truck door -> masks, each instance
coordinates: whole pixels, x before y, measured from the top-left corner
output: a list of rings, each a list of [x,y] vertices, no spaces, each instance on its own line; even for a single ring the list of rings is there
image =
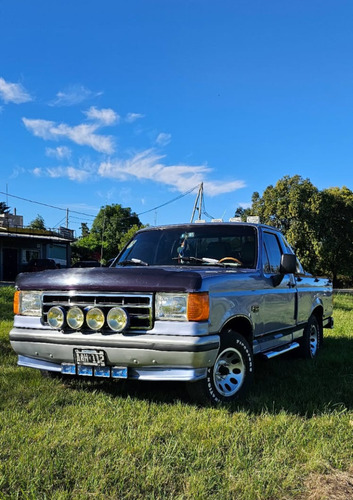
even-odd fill
[[[292,274],[288,274],[284,275],[280,273],[280,268],[281,258],[283,251],[277,234],[266,230],[263,234],[263,242],[262,255],[264,291],[259,311],[261,316],[262,328],[262,332],[257,339],[260,345],[260,350],[267,350],[273,348],[279,347],[291,341],[293,337],[293,332],[296,325],[296,292],[295,279]]]

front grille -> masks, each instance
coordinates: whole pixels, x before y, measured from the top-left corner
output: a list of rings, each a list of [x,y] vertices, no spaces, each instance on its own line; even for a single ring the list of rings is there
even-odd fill
[[[144,330],[150,330],[153,326],[153,313],[152,309],[153,305],[152,294],[141,294],[107,293],[103,294],[99,293],[95,294],[78,292],[69,292],[65,293],[59,292],[53,292],[49,293],[43,293],[42,298],[42,308],[43,322],[47,325],[47,314],[50,308],[54,306],[60,306],[67,311],[70,307],[77,306],[83,309],[90,307],[100,307],[106,316],[111,308],[118,306],[123,307],[128,314],[130,319],[129,331]],[[106,325],[102,330],[113,333]]]

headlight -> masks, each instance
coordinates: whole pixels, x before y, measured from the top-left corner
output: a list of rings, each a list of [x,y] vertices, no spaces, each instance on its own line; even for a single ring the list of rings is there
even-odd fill
[[[105,321],[105,317],[103,312],[100,308],[94,307],[90,309],[89,309],[86,315],[86,322],[90,329],[95,330],[100,330],[104,325]]]
[[[51,328],[56,329],[62,328],[65,322],[65,312],[63,308],[62,307],[54,306],[49,309],[47,316],[47,321]]]
[[[117,332],[121,332],[127,328],[129,323],[129,318],[126,312],[123,308],[117,307],[113,307],[109,312],[107,316],[107,323],[109,327],[113,330]]]
[[[156,319],[163,320],[187,320],[186,311],[187,313],[187,294],[179,294],[161,293],[157,293],[156,296],[155,306],[156,312]]]
[[[157,293],[155,301],[156,319],[161,320],[192,321],[207,321],[209,317],[209,295],[205,292],[198,293]]]
[[[67,313],[66,320],[69,327],[76,330],[81,328],[84,322],[84,316],[83,312],[79,307],[75,306],[75,307],[70,308]]]
[[[19,315],[36,316],[41,316],[41,292],[27,291],[16,291],[14,298],[14,313]]]

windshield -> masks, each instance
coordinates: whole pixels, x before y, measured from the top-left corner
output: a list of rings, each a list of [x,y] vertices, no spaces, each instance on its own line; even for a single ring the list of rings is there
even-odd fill
[[[153,229],[137,233],[125,248],[114,265],[116,266],[127,265],[215,265],[221,261],[225,264],[239,267],[254,268],[256,265],[257,251],[255,227],[239,225],[209,226],[194,225],[187,226]]]

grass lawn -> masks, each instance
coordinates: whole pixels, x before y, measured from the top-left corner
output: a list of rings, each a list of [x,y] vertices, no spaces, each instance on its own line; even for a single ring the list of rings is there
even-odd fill
[[[353,296],[335,296],[335,330],[326,330],[324,347],[319,357],[313,362],[297,359],[294,355],[256,363],[255,385],[246,401],[230,407],[199,407],[188,401],[183,384],[130,382],[118,383],[91,382],[84,380],[65,382],[42,378],[38,371],[18,367],[8,339],[12,315],[12,289],[4,288],[0,290],[0,498],[51,499],[102,498],[125,499],[274,499],[332,499],[334,490],[337,499],[353,498],[353,341],[352,326]]]

